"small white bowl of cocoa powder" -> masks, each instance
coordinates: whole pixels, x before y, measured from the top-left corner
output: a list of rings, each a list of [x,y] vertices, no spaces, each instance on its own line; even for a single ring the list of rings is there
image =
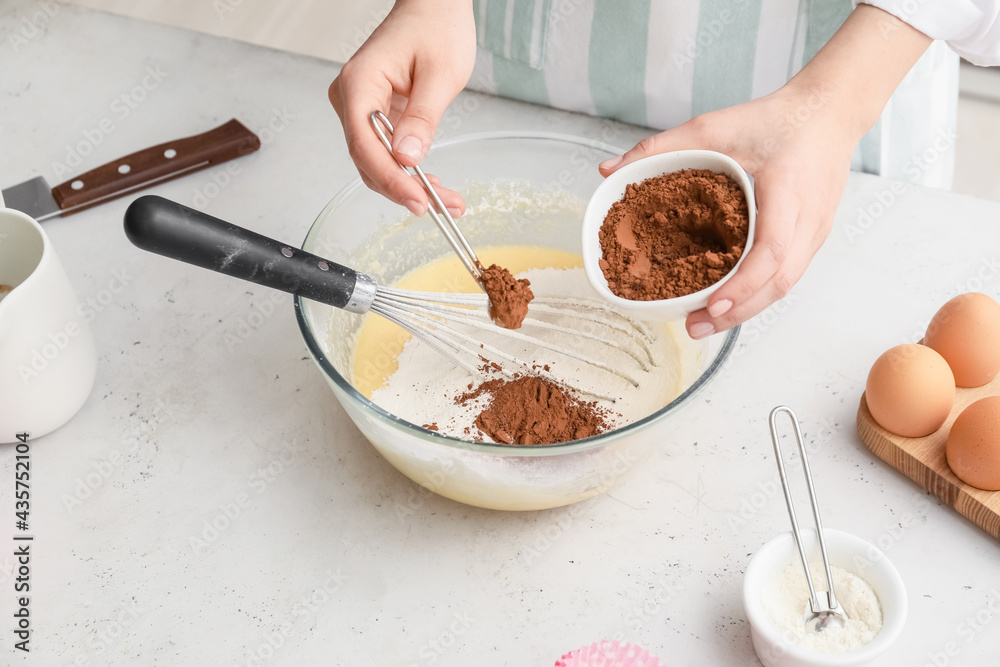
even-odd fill
[[[690,313],[706,307],[711,294],[732,276],[752,245],[756,211],[753,186],[748,175],[735,160],[723,154],[705,150],[688,150],[655,155],[629,164],[608,177],[591,196],[584,218],[582,251],[586,273],[592,286],[605,300],[641,319],[662,321],[683,319]]]

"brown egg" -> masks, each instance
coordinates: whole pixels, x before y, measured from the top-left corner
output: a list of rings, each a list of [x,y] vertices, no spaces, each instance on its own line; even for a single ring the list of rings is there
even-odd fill
[[[1000,490],[1000,396],[991,396],[977,401],[968,406],[956,419],[949,433],[946,448],[947,461],[952,470],[961,480],[970,485],[982,489],[992,491]]]
[[[942,356],[927,346],[915,344],[905,344],[891,348],[880,356],[872,366],[866,384],[866,397],[869,408],[876,421],[887,430],[905,437],[923,437],[936,431],[946,420],[951,410],[955,394],[955,384],[952,372]]]
[[[993,380],[1000,372],[1000,305],[989,296],[981,293],[970,292],[955,297],[941,307],[929,324],[923,343],[940,353],[951,366],[957,387],[979,387]]]

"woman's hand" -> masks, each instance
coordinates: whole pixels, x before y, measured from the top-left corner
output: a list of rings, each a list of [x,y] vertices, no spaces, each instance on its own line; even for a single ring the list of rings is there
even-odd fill
[[[682,149],[710,149],[729,155],[754,177],[757,213],[754,243],[736,273],[712,295],[707,308],[689,314],[686,324],[689,335],[696,340],[746,321],[786,295],[802,275],[831,230],[836,210],[845,188],[854,147],[878,117],[895,88],[932,41],[928,37],[882,10],[861,4],[821,51],[789,82],[773,94],[740,105],[701,115],[678,127],[646,139],[622,156],[601,164],[601,173],[605,176],[642,157]]]
[[[425,214],[429,198],[417,180],[404,172],[388,153],[370,125],[369,115],[372,110],[383,110],[396,128],[392,140],[394,154],[406,167],[421,163],[431,145],[438,124],[447,106],[469,81],[475,61],[475,29],[471,3],[467,0],[400,0],[382,23],[343,68],[329,88],[329,98],[342,122],[349,152],[367,186],[404,206],[415,215]],[[437,186],[437,192],[453,216],[462,215],[465,207],[462,197],[455,192]]]
[[[644,139],[617,162],[610,160],[601,165],[601,172],[606,176],[632,161],[655,154],[684,149],[709,149],[731,156],[754,178],[758,211],[754,242],[735,275],[714,293],[707,308],[689,314],[686,325],[691,338],[701,338],[744,322],[786,295],[801,276],[832,228],[834,214],[845,187],[856,138],[823,114],[831,91],[800,90],[790,84],[773,94],[738,106],[704,114],[676,128]]]

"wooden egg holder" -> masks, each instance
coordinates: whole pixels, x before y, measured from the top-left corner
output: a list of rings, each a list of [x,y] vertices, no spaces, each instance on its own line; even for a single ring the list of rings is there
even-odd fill
[[[955,402],[946,422],[933,434],[920,438],[908,438],[894,434],[881,427],[874,419],[868,407],[866,396],[862,394],[857,419],[857,430],[865,445],[880,458],[996,538],[1000,540],[1000,491],[985,491],[962,482],[951,470],[946,461],[945,446],[952,425],[959,414],[969,405],[979,399],[1000,394],[1000,376],[988,384],[978,388],[957,388]]]

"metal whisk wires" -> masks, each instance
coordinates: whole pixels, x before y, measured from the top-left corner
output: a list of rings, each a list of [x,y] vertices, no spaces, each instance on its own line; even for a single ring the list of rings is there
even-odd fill
[[[539,375],[556,383],[594,397],[614,401],[616,396],[597,387],[583,386],[549,370],[547,365],[523,361],[536,355],[518,354],[518,351],[540,348],[609,373],[634,386],[638,386],[637,373],[645,373],[657,364],[650,347],[654,337],[645,324],[612,310],[603,304],[567,297],[541,297],[534,300],[520,331],[497,328],[488,315],[488,298],[482,294],[420,292],[376,286],[370,305],[371,311],[395,323],[458,366],[473,374],[479,374],[483,363],[495,364],[504,376],[510,378],[517,372]],[[621,359],[632,359],[633,369],[625,370],[617,363],[602,361],[602,350],[613,350]],[[564,341],[573,341],[577,348],[567,345]],[[550,333],[555,340],[546,340]]]

